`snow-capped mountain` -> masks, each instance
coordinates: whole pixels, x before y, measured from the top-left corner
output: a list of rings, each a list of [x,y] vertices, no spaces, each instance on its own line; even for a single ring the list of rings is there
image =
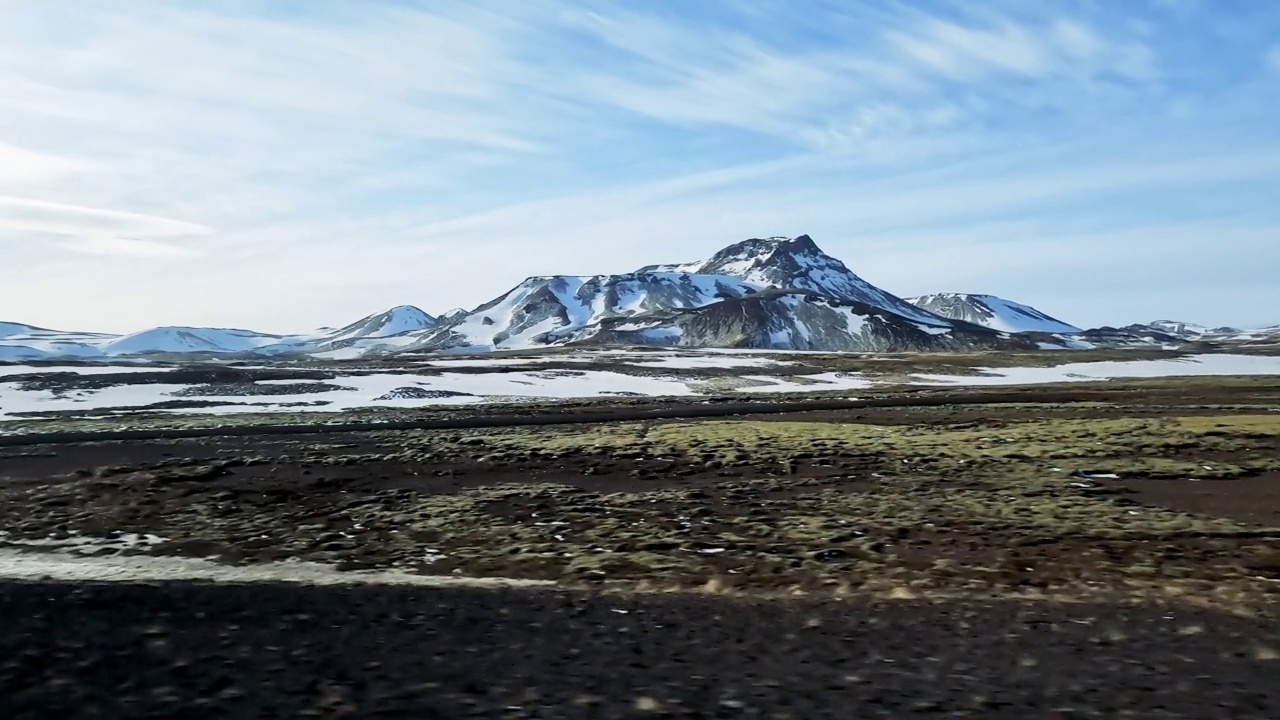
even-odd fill
[[[795,238],[752,239],[727,247],[706,261],[651,266],[623,275],[583,277],[559,276],[530,278],[507,293],[467,314],[450,316],[406,350],[455,350],[511,349],[551,345],[617,343],[798,349],[836,349],[938,346],[940,337],[956,329],[957,323],[917,307],[859,278],[838,260],[823,253],[808,235]],[[935,340],[906,342],[906,338],[922,334]]]
[[[407,305],[396,307],[384,312],[371,315],[338,329],[323,328],[311,334],[284,338],[278,343],[258,348],[254,353],[265,355],[309,355],[331,359],[348,359],[361,357],[366,354],[391,351],[416,342],[418,334],[435,326],[439,320],[416,307]]]
[[[228,356],[251,355],[277,356],[331,353],[355,347],[345,356],[356,357],[373,348],[395,348],[416,340],[411,334],[431,328],[436,320],[416,307],[403,306],[369,316],[337,330],[323,329],[310,334],[282,335],[248,330],[170,326],[154,328],[123,336],[107,334],[57,331],[14,323],[0,323],[0,360],[36,360],[54,358],[120,358],[154,356]]]
[[[1166,338],[1166,344],[1185,342],[1216,344],[1272,344],[1280,342],[1280,325],[1249,330],[1232,327],[1211,327],[1178,321],[1162,320],[1143,324],[1127,326],[1124,330],[1138,334],[1149,335],[1156,335]]]
[[[707,260],[673,265],[660,265],[643,268],[640,272],[674,272],[721,275],[740,278],[758,289],[770,288],[804,290],[824,297],[882,308],[901,316],[926,322],[937,322],[937,316],[867,282],[848,269],[841,261],[824,253],[807,234],[794,238],[776,237],[751,239],[728,246]]]
[[[1247,331],[1231,327],[1223,327],[1213,328],[1192,323],[1168,320],[1160,320],[1144,324],[1144,326],[1177,337],[1189,339],[1196,339],[1204,337],[1230,337],[1239,335]]]
[[[248,330],[183,327],[160,327],[121,337],[99,346],[104,354],[110,356],[127,356],[153,354],[212,354],[245,353],[280,341],[282,336],[263,334]]]
[[[99,357],[104,354],[98,346],[112,340],[118,336],[96,333],[59,331],[11,322],[0,322],[0,359],[29,360],[47,357],[67,357],[88,358]]]
[[[980,294],[942,293],[921,296],[907,299],[910,303],[944,317],[970,323],[1009,333],[1034,332],[1065,334],[1080,333],[1081,329],[1056,319],[1032,307],[990,295]]]
[[[31,361],[55,358],[209,358],[302,357],[348,359],[403,352],[484,351],[552,346],[617,344],[880,352],[921,350],[1125,347],[1195,343],[1280,343],[1280,328],[1256,331],[1203,327],[1168,321],[1125,327],[1083,331],[1029,306],[988,295],[938,294],[904,299],[864,281],[839,260],[824,253],[808,235],[751,239],[731,245],[700,262],[650,266],[620,275],[532,277],[474,310],[456,309],[435,317],[413,306],[399,306],[338,328],[288,335],[231,329],[160,327],[124,336],[56,331],[10,322],[0,323],[0,361]]]
[[[389,337],[427,329],[434,326],[438,320],[417,307],[405,305],[396,307],[384,312],[369,316],[332,332],[326,339],[329,342],[340,342],[346,340]]]

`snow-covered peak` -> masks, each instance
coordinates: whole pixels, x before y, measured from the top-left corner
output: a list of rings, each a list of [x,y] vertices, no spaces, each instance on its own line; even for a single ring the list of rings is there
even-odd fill
[[[777,256],[781,259],[791,255],[824,255],[808,235],[802,235],[792,239],[780,236],[764,238],[753,238],[733,244],[717,252],[710,259],[684,263],[648,266],[641,269],[640,273],[661,272],[731,275],[737,277],[744,277],[746,273],[765,267]]]
[[[324,340],[331,342],[367,338],[389,337],[429,329],[438,322],[435,318],[415,306],[402,305],[383,312],[368,316],[330,333]]]
[[[986,294],[940,293],[921,296],[907,299],[913,304],[947,318],[971,323],[1004,332],[1079,333],[1081,329],[1056,319],[1030,306]]]
[[[776,237],[751,239],[728,246],[705,261],[675,265],[649,266],[639,272],[688,272],[729,276],[742,279],[760,289],[803,290],[841,301],[863,303],[889,311],[910,319],[933,324],[946,324],[945,320],[865,281],[850,270],[839,260],[823,252],[807,234],[792,238]]]
[[[282,337],[238,329],[201,328],[168,326],[155,328],[121,337],[102,346],[102,352],[110,356],[156,354],[211,353],[237,353],[246,352],[279,342]]]

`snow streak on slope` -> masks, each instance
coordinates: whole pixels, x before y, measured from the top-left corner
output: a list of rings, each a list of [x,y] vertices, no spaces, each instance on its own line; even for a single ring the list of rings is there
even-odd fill
[[[1081,329],[1051,317],[1032,307],[990,295],[978,294],[943,293],[922,296],[908,299],[913,304],[946,318],[962,321],[1006,332],[1079,333]]]

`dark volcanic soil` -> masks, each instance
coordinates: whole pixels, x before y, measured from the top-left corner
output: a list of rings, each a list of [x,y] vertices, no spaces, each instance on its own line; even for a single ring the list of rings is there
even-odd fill
[[[180,718],[374,717],[435,718],[944,718],[1129,718],[1268,719],[1280,717],[1278,627],[1272,620],[1245,619],[1178,605],[1124,607],[973,602],[960,605],[902,601],[754,602],[695,596],[593,596],[549,592],[374,588],[326,589],[280,586],[0,585],[0,718]]]

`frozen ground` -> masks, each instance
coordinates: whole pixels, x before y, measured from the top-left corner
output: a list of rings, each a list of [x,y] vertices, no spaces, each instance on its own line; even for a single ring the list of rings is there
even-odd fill
[[[649,353],[595,352],[528,359],[510,358],[439,360],[413,369],[445,370],[437,375],[418,375],[410,372],[342,375],[324,382],[336,387],[319,392],[303,392],[307,380],[263,380],[259,387],[300,384],[297,394],[184,395],[189,386],[174,383],[124,384],[92,389],[24,389],[20,383],[4,378],[27,372],[99,373],[163,369],[131,366],[55,367],[9,366],[0,368],[0,419],[14,419],[32,412],[57,411],[95,412],[183,400],[194,401],[202,406],[169,408],[169,412],[211,414],[253,412],[339,411],[372,407],[400,408],[516,401],[621,397],[671,397],[732,393],[795,393],[863,390],[884,383],[900,384],[905,379],[845,372],[803,372],[801,359],[757,353],[693,352]],[[976,375],[915,374],[906,378],[907,384],[967,386],[1011,385],[1182,376],[1280,375],[1280,357],[1233,355],[1199,355],[1173,359],[1066,363],[1051,367],[986,368]],[[548,368],[539,371],[537,363],[581,363],[581,369]],[[593,369],[591,362],[607,363],[608,369]],[[742,372],[725,374],[727,368]]]

